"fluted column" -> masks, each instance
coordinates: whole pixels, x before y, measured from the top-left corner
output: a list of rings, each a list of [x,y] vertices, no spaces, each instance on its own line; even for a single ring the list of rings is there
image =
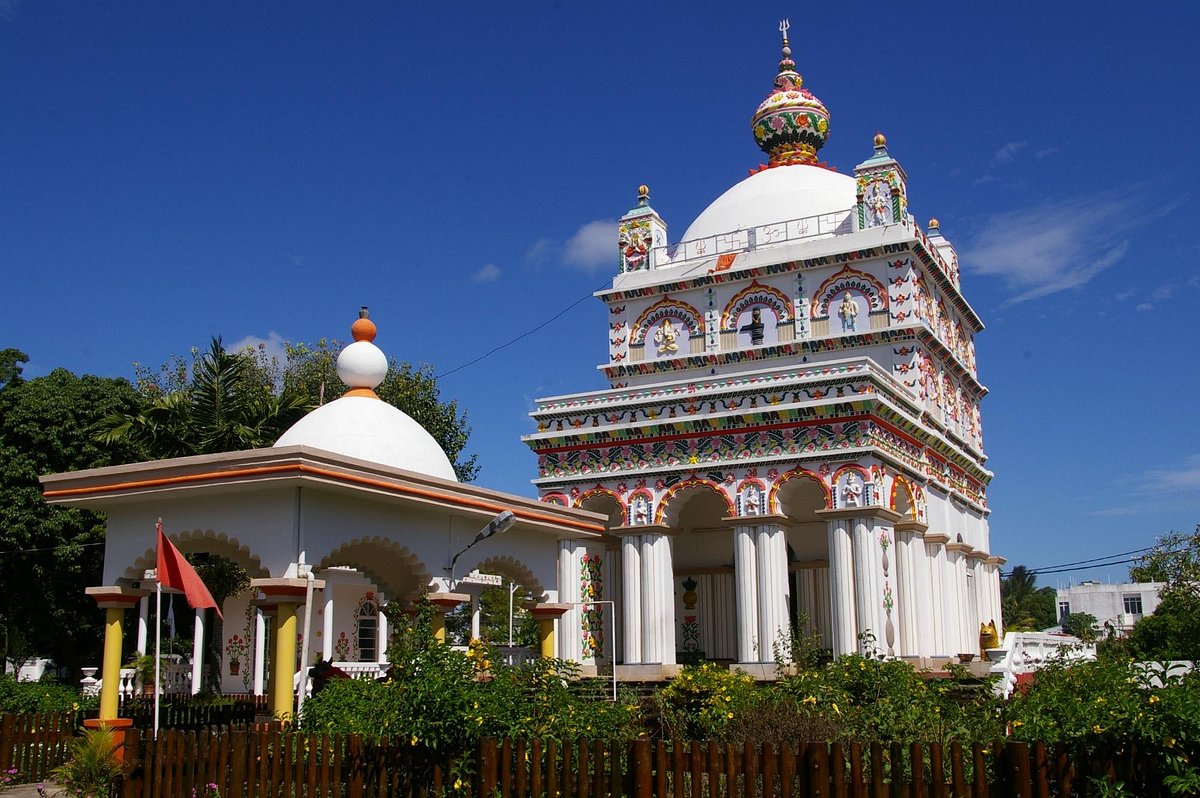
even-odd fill
[[[1004,634],[1004,620],[1002,616],[1002,607],[1000,593],[1000,570],[1007,561],[1004,557],[992,556],[987,559],[988,588],[991,594],[995,614],[993,619],[996,624],[997,634],[1002,642]]]
[[[905,521],[895,524],[894,530],[898,554],[896,566],[897,574],[896,614],[899,623],[900,639],[900,655],[906,657],[919,657],[923,652],[921,641],[929,638],[923,634],[922,616],[927,616],[930,610],[928,597],[922,594],[921,575],[926,572],[920,567],[926,555],[921,535],[926,526],[918,522]]]
[[[628,528],[612,530],[621,536],[622,582],[622,600],[621,604],[622,624],[622,651],[624,664],[636,664],[643,662],[642,645],[642,600],[641,535],[634,533]]]
[[[665,527],[641,527],[655,530],[641,534],[642,623],[642,663],[674,664],[676,658],[673,575],[671,540]]]
[[[757,662],[759,624],[758,605],[758,586],[756,542],[752,526],[740,526],[734,530],[734,575],[737,618],[736,629],[738,662]]]
[[[557,643],[559,654],[563,659],[579,661],[582,657],[581,608],[575,603],[581,601],[580,586],[581,555],[587,550],[580,541],[564,540],[559,543],[558,581],[559,589],[559,601],[570,606],[558,620]]]
[[[760,643],[758,661],[763,662],[773,661],[777,649],[783,651],[789,634],[789,608],[790,586],[788,575],[787,545],[784,528],[778,524],[762,523],[756,527],[756,566],[758,581],[758,636]]]
[[[842,517],[828,519],[829,577],[831,605],[832,648],[835,657],[855,652],[857,648],[856,610],[854,592],[854,567],[851,534],[851,519]]]
[[[943,534],[925,533],[926,559],[929,575],[928,585],[932,599],[931,608],[933,639],[933,650],[931,654],[936,657],[950,656],[957,643],[957,639],[952,639],[948,631],[955,627],[951,620],[955,613],[950,598],[946,595],[945,572],[948,567],[946,559],[945,545],[949,538]]]

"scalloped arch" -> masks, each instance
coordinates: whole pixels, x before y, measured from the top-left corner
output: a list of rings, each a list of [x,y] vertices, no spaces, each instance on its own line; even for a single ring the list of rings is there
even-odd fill
[[[635,344],[644,341],[646,332],[652,325],[669,316],[683,321],[687,327],[690,336],[703,335],[705,328],[703,316],[695,307],[683,302],[666,297],[647,308],[638,318],[632,328],[630,343]]]
[[[660,525],[665,523],[665,517],[674,498],[687,489],[696,488],[712,492],[722,500],[726,507],[726,515],[731,516],[736,515],[733,501],[721,487],[712,481],[695,478],[691,478],[676,484],[666,491],[659,503],[654,515],[655,523]]]
[[[605,496],[613,499],[619,507],[624,504],[618,494],[614,491],[610,489],[602,487],[596,487],[583,492],[577,496],[573,506],[577,508],[582,508],[584,502],[589,499],[601,496]]]
[[[753,281],[749,286],[738,293],[730,300],[722,314],[720,325],[723,331],[733,331],[737,319],[749,307],[756,304],[768,305],[776,314],[778,322],[782,323],[791,320],[790,299],[779,290]]]
[[[887,291],[883,284],[870,274],[846,266],[823,282],[814,295],[811,306],[812,318],[816,319],[829,317],[829,305],[833,297],[851,287],[867,296],[872,313],[886,310],[888,306]]]
[[[258,578],[270,576],[269,571],[263,566],[259,557],[250,550],[249,546],[230,536],[225,533],[212,530],[193,529],[167,535],[182,553],[208,553],[222,556],[245,569],[251,578]],[[125,578],[137,580],[142,579],[145,570],[155,568],[157,564],[157,553],[155,547],[149,547],[125,570]]]
[[[544,597],[546,593],[546,588],[528,567],[523,563],[510,555],[493,555],[478,562],[469,570],[478,570],[489,573],[497,573],[508,577],[514,582],[530,590],[535,597]]]
[[[779,478],[769,491],[768,498],[768,506],[771,513],[780,512],[779,501],[779,493],[785,484],[793,479],[799,478],[813,481],[821,488],[824,502],[824,509],[830,509],[832,505],[832,491],[824,479],[817,473],[805,468],[798,466]]]
[[[406,547],[392,540],[378,536],[363,536],[343,543],[320,559],[314,567],[319,569],[337,566],[349,566],[365,575],[389,596],[397,598],[422,590],[431,582],[432,574],[416,555]]]
[[[906,478],[900,475],[894,475],[889,500],[889,509],[904,513],[897,507],[897,497],[905,500],[908,506],[906,514],[910,520],[917,521],[918,517],[917,501],[912,486]]]

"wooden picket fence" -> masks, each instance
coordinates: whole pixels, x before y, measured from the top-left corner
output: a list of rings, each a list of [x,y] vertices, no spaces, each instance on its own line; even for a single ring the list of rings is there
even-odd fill
[[[65,761],[69,753],[70,742],[75,736],[81,720],[78,712],[45,712],[22,714],[5,714],[0,717],[0,771],[15,769],[15,783],[39,782],[47,779],[51,771]]]
[[[1095,779],[1122,782],[1137,796],[1164,796],[1158,763],[1135,754],[1084,759],[1065,749],[1001,741],[988,745],[861,745],[854,743],[743,744],[641,740],[631,743],[510,739],[484,739],[477,749],[455,759],[402,737],[376,739],[355,735],[306,735],[273,727],[246,730],[163,730],[155,741],[147,731],[128,733],[125,755],[134,768],[119,790],[123,798],[186,798],[214,783],[222,798],[409,798],[447,794],[509,798],[599,798],[796,798],[802,796],[829,798],[1039,798],[1100,795]],[[4,715],[0,720],[0,771],[16,768],[18,782],[42,782],[66,757],[80,720],[77,712]]]
[[[357,735],[307,735],[273,730],[223,733],[163,732],[157,741],[142,739],[133,743],[128,754],[142,763],[122,789],[123,798],[169,798],[203,793],[206,784],[214,784],[222,798],[414,798],[447,794],[508,798],[720,798],[792,798],[803,795],[824,798],[1039,798],[1097,795],[1091,776],[1126,779],[1127,786],[1142,785],[1138,795],[1155,796],[1161,789],[1138,761],[1077,762],[1065,751],[1050,751],[1043,745],[999,742],[988,745],[871,745],[823,743],[721,745],[716,743],[640,740],[630,744],[580,741],[565,744],[552,740],[484,740],[470,760],[470,774],[455,771],[449,759],[405,738],[370,739]]]

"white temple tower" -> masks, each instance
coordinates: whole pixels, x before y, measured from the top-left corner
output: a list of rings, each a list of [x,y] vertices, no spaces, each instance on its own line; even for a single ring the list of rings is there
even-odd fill
[[[835,655],[870,647],[888,655],[937,666],[960,654],[978,654],[981,623],[1000,622],[998,558],[991,553],[979,403],[987,391],[977,378],[973,338],[984,326],[960,291],[957,257],[934,219],[923,233],[907,210],[906,174],[877,134],[872,155],[844,176],[816,159],[828,135],[830,114],[796,73],[784,26],[783,55],[773,89],[751,118],[754,137],[770,161],[711,203],[674,245],[666,245],[666,224],[649,205],[649,190],[641,186],[637,206],[622,218],[613,287],[596,295],[609,306],[610,361],[602,366],[611,389],[542,399],[533,414],[538,431],[524,438],[538,456],[537,487],[544,502],[605,512],[610,518],[610,545],[603,557],[575,563],[565,542],[560,578],[579,572],[590,597],[617,600],[616,657],[627,665],[665,665],[700,656],[746,664],[772,662],[791,625],[804,617]],[[581,625],[579,659],[588,664],[587,629],[599,620],[572,610],[563,626]]]

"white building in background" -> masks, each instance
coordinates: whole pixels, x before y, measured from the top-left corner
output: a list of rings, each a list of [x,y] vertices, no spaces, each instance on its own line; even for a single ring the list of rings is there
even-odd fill
[[[1100,633],[1127,635],[1138,621],[1154,612],[1159,603],[1159,594],[1164,584],[1159,582],[1114,584],[1106,584],[1088,581],[1081,584],[1056,590],[1059,623],[1070,613],[1087,613],[1096,617]]]
[[[961,290],[957,254],[934,219],[923,232],[908,211],[906,173],[877,134],[872,153],[849,174],[841,174],[816,158],[829,133],[829,111],[803,84],[791,58],[784,25],[783,56],[771,91],[752,116],[753,136],[770,161],[709,204],[674,245],[644,186],[619,226],[612,287],[596,294],[607,306],[608,362],[600,365],[609,389],[541,399],[532,415],[538,430],[525,439],[538,456],[537,488],[547,504],[598,511],[608,517],[608,540],[564,544],[565,574],[581,574],[575,584],[618,603],[616,638],[618,662],[667,669],[680,658],[701,656],[748,665],[770,663],[794,621],[804,616],[834,654],[853,652],[867,636],[881,652],[925,665],[980,651],[980,627],[993,621],[1000,636],[999,558],[989,540],[986,488],[992,477],[985,464],[974,337],[984,326]],[[596,655],[590,630],[599,622],[572,608],[563,619],[562,645],[586,663]],[[565,603],[581,599],[570,582],[561,580]]]

